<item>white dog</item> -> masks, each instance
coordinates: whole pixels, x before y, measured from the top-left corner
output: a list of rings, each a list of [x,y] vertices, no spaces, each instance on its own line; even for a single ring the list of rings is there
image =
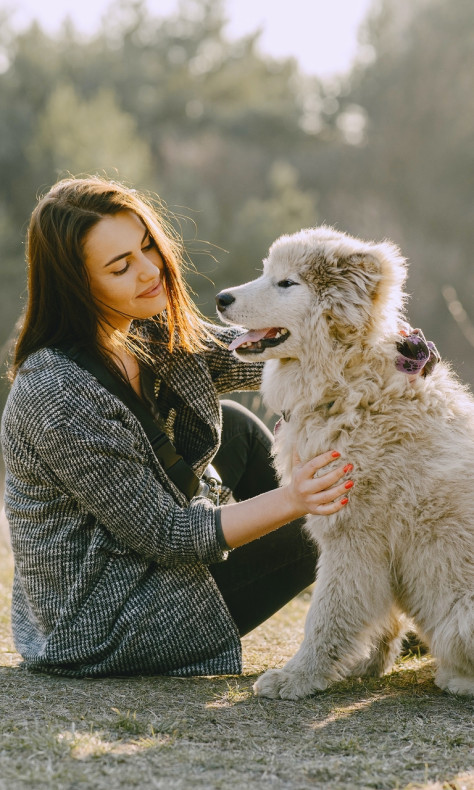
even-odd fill
[[[406,266],[397,248],[388,243],[366,243],[324,226],[281,237],[272,246],[259,279],[220,293],[216,299],[222,320],[252,329],[231,345],[242,360],[266,360],[261,391],[268,406],[285,417],[276,439],[276,465],[284,482],[290,474],[294,449],[303,461],[332,448],[355,466],[351,475],[355,483],[348,505],[333,516],[308,516],[307,528],[322,550],[302,647],[284,668],[263,673],[254,686],[257,695],[296,699],[326,688],[330,682],[348,675],[381,674],[390,668],[398,652],[408,614],[438,661],[436,684],[454,693],[474,695],[474,399],[443,363],[437,364],[430,376],[411,378],[396,368]]]

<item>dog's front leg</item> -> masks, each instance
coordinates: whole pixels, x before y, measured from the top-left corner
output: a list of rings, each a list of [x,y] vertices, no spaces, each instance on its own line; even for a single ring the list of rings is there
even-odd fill
[[[391,608],[392,602],[388,569],[383,561],[377,561],[372,550],[372,556],[354,556],[354,541],[338,541],[337,550],[323,550],[316,584],[305,625],[305,637],[299,651],[282,669],[268,670],[253,684],[256,695],[274,698],[297,699],[325,689],[332,681],[345,677],[356,660],[361,659],[367,646],[369,630],[372,625],[384,619]]]

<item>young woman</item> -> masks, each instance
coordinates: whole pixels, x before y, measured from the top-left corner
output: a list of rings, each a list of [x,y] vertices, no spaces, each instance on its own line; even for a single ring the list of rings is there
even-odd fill
[[[262,364],[243,364],[226,349],[238,330],[214,326],[202,320],[181,281],[181,248],[152,205],[133,190],[96,178],[61,180],[40,200],[33,213],[28,234],[29,291],[25,320],[15,350],[12,371],[13,383],[2,419],[2,445],[7,472],[5,502],[15,560],[12,619],[15,643],[29,668],[78,676],[141,673],[187,675],[241,672],[240,638],[314,580],[317,551],[301,532],[304,513],[331,514],[348,504],[350,466],[331,451],[296,467],[291,482],[279,489],[270,462],[271,434],[244,408],[217,398],[222,393],[259,387]],[[71,358],[70,348],[85,351],[147,409],[198,478],[212,459],[237,502],[218,506],[203,496],[187,497],[155,452],[134,412],[90,372]],[[332,468],[316,477],[332,461]]]

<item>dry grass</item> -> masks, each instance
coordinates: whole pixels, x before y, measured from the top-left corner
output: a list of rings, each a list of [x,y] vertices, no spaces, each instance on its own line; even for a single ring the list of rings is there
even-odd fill
[[[9,594],[12,566],[9,549],[0,547],[0,673],[2,680],[0,700],[0,790],[27,788],[38,790],[120,790],[131,787],[183,790],[198,788],[272,788],[351,790],[376,787],[382,790],[474,790],[473,725],[474,701],[443,695],[433,684],[431,658],[414,658],[401,663],[391,675],[377,681],[353,680],[339,684],[330,691],[299,703],[254,699],[251,689],[255,676],[269,666],[280,665],[293,653],[301,639],[303,622],[308,603],[308,594],[301,596],[244,640],[245,673],[240,677],[181,679],[159,677],[86,681],[34,675],[20,669],[9,631]]]

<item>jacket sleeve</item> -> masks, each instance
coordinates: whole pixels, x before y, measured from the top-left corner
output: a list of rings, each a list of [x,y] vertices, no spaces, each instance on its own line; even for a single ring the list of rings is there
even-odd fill
[[[70,426],[48,430],[43,435],[38,449],[41,456],[60,484],[81,507],[89,512],[123,544],[138,553],[165,565],[201,562],[207,564],[224,559],[217,536],[215,508],[204,498],[193,500],[188,507],[180,507],[159,482],[135,445],[132,433],[124,427],[104,422],[100,431],[93,435],[92,426],[88,426],[87,436]]]
[[[159,476],[164,474],[156,461],[156,470],[139,423],[129,410],[97,385],[86,387],[74,383],[65,392],[62,387],[36,391],[36,403],[29,396],[17,410],[20,414],[18,422],[34,444],[39,463],[39,469],[58,490],[62,498],[75,501],[76,506],[91,514],[123,545],[161,564],[170,565],[200,562],[206,564],[223,560],[226,555],[219,543],[216,526],[216,510],[210,501],[201,497],[192,501],[189,506],[180,506],[160,482]],[[44,402],[50,395],[47,407]]]
[[[237,391],[256,390],[260,388],[264,362],[245,362],[241,360],[228,350],[228,346],[234,338],[245,331],[240,327],[225,327],[208,323],[206,327],[212,337],[216,338],[216,341],[210,341],[209,350],[205,352],[206,360],[216,389],[219,394]]]

